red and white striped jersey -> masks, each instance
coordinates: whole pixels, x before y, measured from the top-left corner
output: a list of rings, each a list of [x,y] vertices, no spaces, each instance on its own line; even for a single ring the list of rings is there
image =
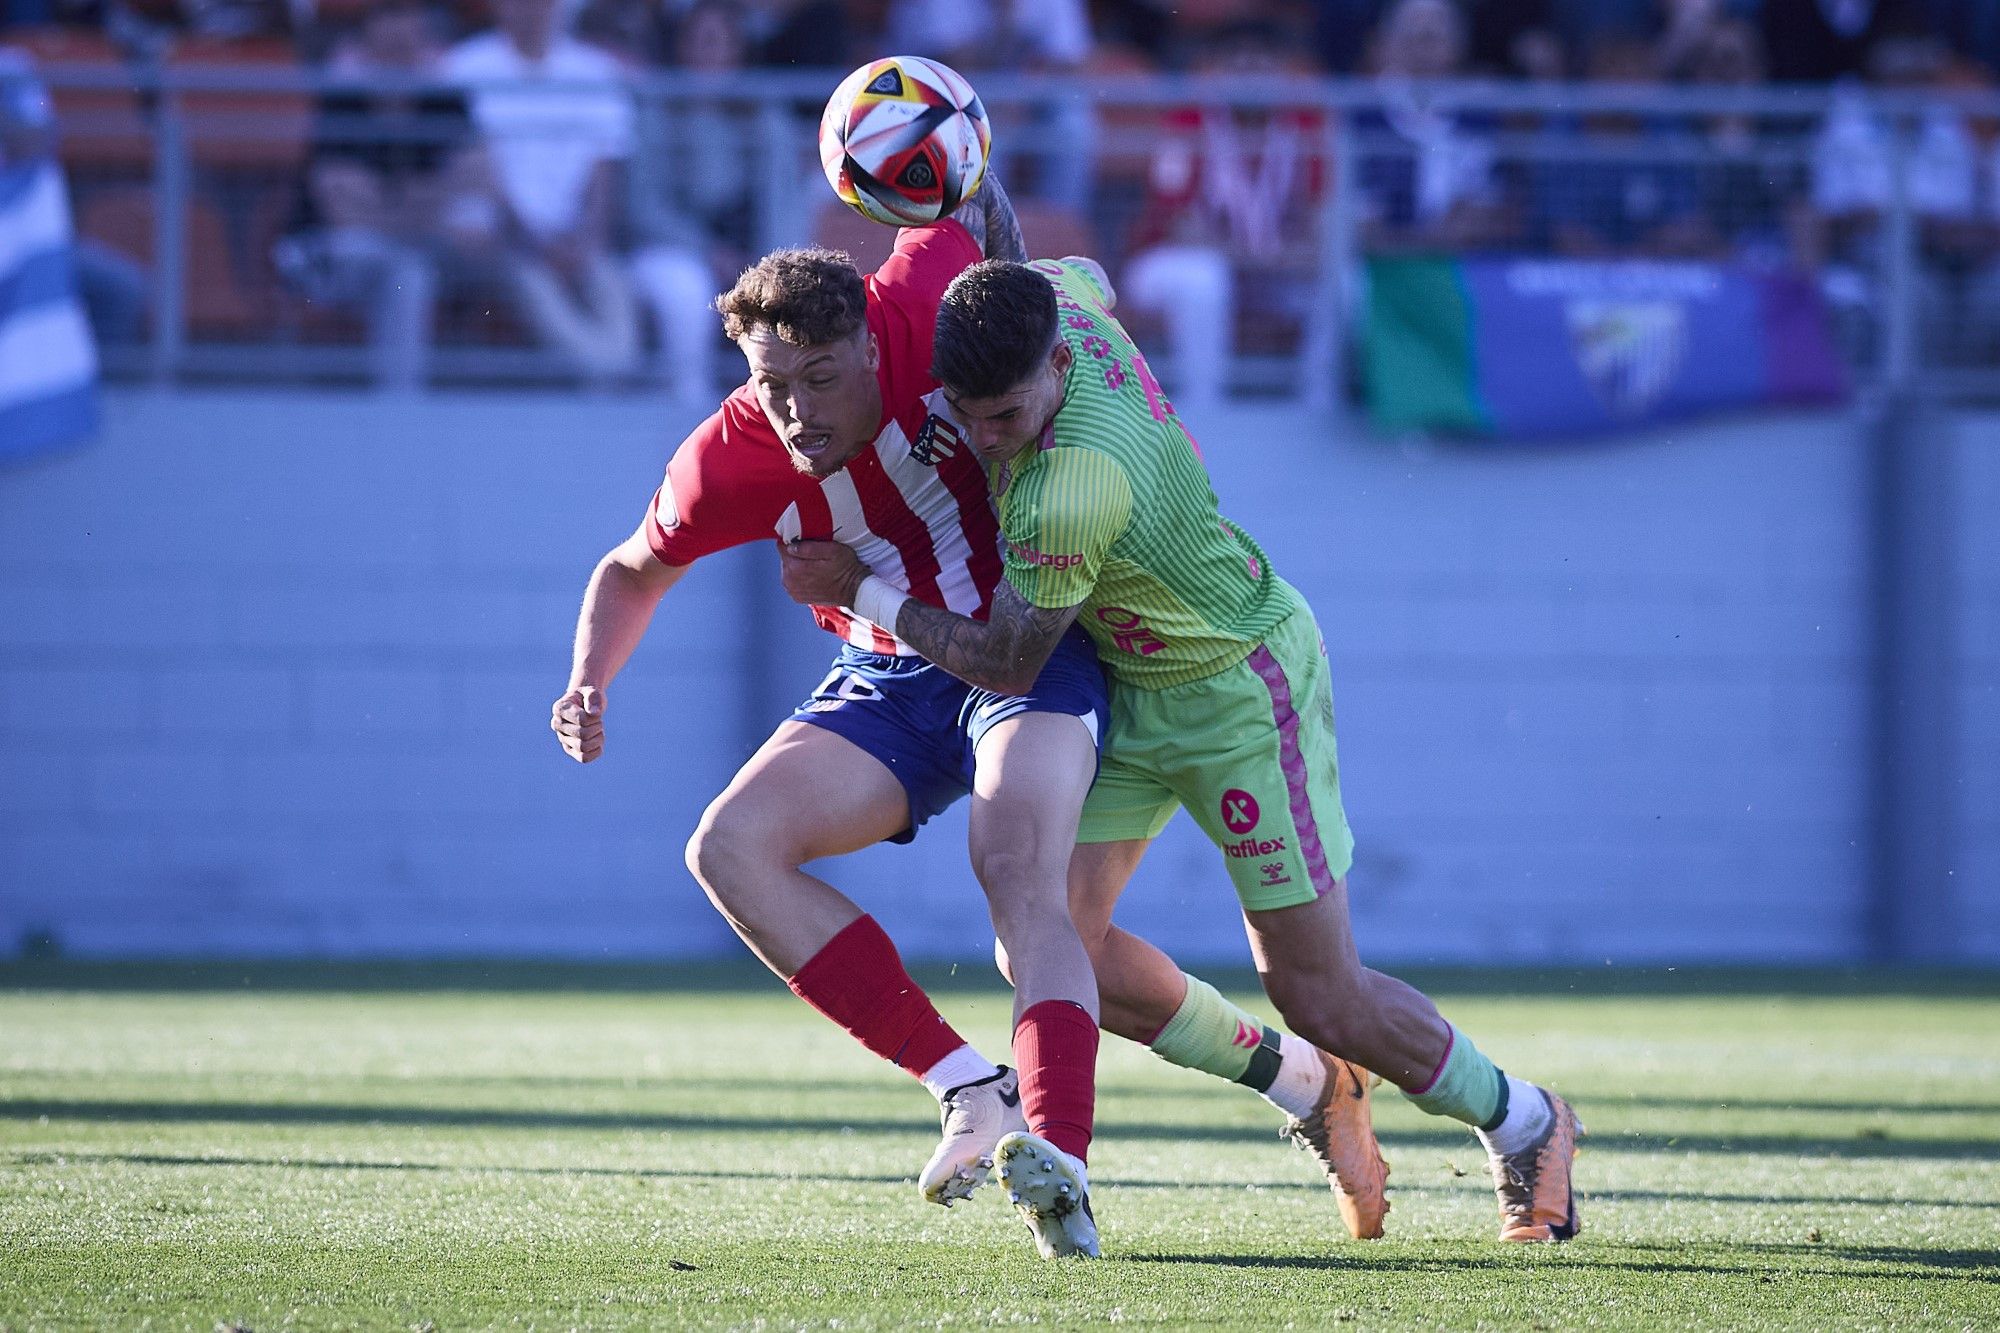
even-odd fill
[[[798,471],[745,384],[678,448],[652,503],[647,531],[654,556],[679,567],[712,552],[759,539],[833,539],[851,546],[866,566],[931,605],[985,620],[1002,570],[999,528],[983,469],[950,423],[930,412],[932,339],[938,302],[952,278],[982,256],[970,234],[954,221],[900,232],[893,256],[866,280],[868,325],[877,339],[884,418],[876,438],[835,474],[819,481]],[[856,646],[884,654],[909,655],[913,649],[845,607],[813,607],[816,622]]]

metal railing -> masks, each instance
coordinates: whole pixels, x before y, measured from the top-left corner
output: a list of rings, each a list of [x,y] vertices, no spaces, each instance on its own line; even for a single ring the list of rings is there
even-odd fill
[[[1857,103],[1827,90],[1456,84],[1412,88],[1362,81],[982,78],[1001,170],[1052,248],[1080,237],[1120,275],[1167,242],[1221,257],[1234,281],[1226,385],[1235,391],[1344,399],[1365,255],[1378,250],[1434,248],[1806,265],[1821,274],[1853,365],[1866,383],[1978,396],[2000,389],[2000,268],[1989,232],[2000,181],[1974,180],[1967,210],[1936,207],[1940,118],[2000,118],[2000,98],[1881,95]],[[55,97],[64,157],[83,235],[144,262],[149,298],[136,338],[104,349],[112,372],[159,380],[368,380],[381,362],[353,315],[318,308],[273,261],[325,124],[315,100],[355,86],[290,69],[59,65],[38,72]],[[748,72],[727,78],[660,72],[612,89],[641,127],[669,127],[697,113],[740,134],[741,152],[708,160],[741,178],[737,218],[678,244],[705,251],[718,287],[733,260],[779,245],[856,236],[819,178],[813,129],[832,74]],[[467,271],[444,284],[428,383],[563,382],[576,370],[506,312],[507,292],[491,275]],[[1876,193],[1838,217],[1816,207],[1816,159],[1836,114],[1864,129]],[[679,165],[642,133],[622,198],[620,245],[627,254],[659,240],[647,203],[675,197]],[[1130,306],[1148,338],[1165,339],[1163,321],[1140,301]],[[383,80],[370,93],[408,97],[447,90]],[[547,84],[535,96],[606,95],[606,88]],[[1232,188],[1274,214],[1260,220],[1231,205]],[[639,388],[653,381],[650,360],[616,381]],[[338,132],[365,140],[366,118],[350,118]],[[1988,165],[1976,155],[1959,165],[1982,178]]]

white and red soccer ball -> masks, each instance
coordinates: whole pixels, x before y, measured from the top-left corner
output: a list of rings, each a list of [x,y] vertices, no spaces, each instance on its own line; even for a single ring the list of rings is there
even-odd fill
[[[894,226],[919,226],[949,215],[978,190],[986,169],[991,137],[985,109],[969,83],[949,66],[923,57],[899,56],[870,61],[843,80],[826,105],[819,132],[820,160],[838,198],[868,219]]]

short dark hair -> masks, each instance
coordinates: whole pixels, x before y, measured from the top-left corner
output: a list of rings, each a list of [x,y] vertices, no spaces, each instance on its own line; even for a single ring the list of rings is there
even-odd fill
[[[782,340],[796,346],[812,346],[837,341],[855,333],[866,321],[866,292],[860,273],[846,253],[813,247],[775,251],[744,270],[730,290],[717,298],[713,306],[722,316],[726,336],[733,341],[761,327],[768,327]]]
[[[1054,287],[1044,275],[1023,264],[990,259],[966,269],[949,286],[941,301],[934,333],[933,372],[938,381],[962,397],[987,398],[1007,393],[1029,377],[1049,352],[1057,336],[1057,307]]]

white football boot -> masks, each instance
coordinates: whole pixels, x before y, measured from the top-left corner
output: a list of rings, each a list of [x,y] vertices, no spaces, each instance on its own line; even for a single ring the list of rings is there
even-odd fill
[[[967,1197],[990,1178],[996,1147],[1003,1136],[1028,1129],[1021,1107],[1017,1072],[1004,1066],[996,1076],[950,1089],[941,1100],[942,1140],[919,1176],[919,1188],[926,1200],[947,1207]]]
[[[1032,1133],[1021,1131],[1008,1134],[999,1143],[996,1154],[1000,1182],[1026,1222],[1043,1257],[1100,1257],[1099,1241],[1090,1202],[1085,1164]]]

